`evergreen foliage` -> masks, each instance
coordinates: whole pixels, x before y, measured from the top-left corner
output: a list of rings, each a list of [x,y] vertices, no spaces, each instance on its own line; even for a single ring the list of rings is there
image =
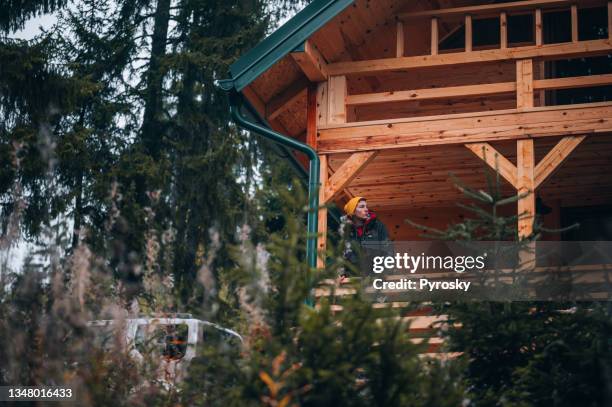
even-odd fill
[[[606,406],[612,399],[610,388],[612,369],[612,344],[609,340],[612,328],[609,304],[593,302],[554,302],[521,301],[517,302],[458,302],[437,304],[436,308],[440,314],[448,315],[448,330],[442,332],[447,338],[447,350],[460,353],[467,366],[463,377],[468,393],[469,405],[478,406]],[[516,221],[521,216],[499,216],[499,208],[504,205],[515,205],[520,196],[505,197],[501,195],[499,173],[494,180],[489,176],[489,191],[474,190],[455,180],[458,186],[472,200],[471,204],[461,206],[473,214],[472,218],[451,226],[446,230],[429,230],[432,237],[445,240],[473,241],[514,240],[517,246],[524,248],[548,231],[541,226],[540,219],[536,217],[533,235],[520,241],[516,233]]]

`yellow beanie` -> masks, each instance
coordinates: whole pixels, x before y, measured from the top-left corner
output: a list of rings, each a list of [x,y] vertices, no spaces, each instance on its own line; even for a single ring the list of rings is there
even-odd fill
[[[344,205],[344,210],[347,215],[353,215],[355,210],[357,206],[360,201],[365,200],[365,199],[366,198],[357,196],[349,200],[345,206]]]

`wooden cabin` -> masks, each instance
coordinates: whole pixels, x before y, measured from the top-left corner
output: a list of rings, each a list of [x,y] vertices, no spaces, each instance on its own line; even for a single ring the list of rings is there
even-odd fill
[[[595,225],[611,224],[612,209],[612,2],[584,0],[478,1],[462,0],[316,0],[232,66],[232,84],[256,112],[262,123],[278,132],[312,146],[320,157],[320,204],[335,203],[340,209],[350,197],[362,195],[385,223],[394,240],[418,240],[422,232],[404,222],[405,218],[439,229],[468,215],[455,205],[466,199],[449,178],[451,172],[469,186],[486,190],[485,166],[495,167],[496,157],[505,195],[528,192],[514,210],[528,215],[517,224],[520,237],[531,235],[537,196],[550,209],[544,217],[545,226],[561,227],[567,219],[588,218]],[[319,249],[326,247],[327,210],[321,208],[318,219]],[[610,227],[579,238],[583,240],[612,240]],[[298,154],[298,158],[307,170],[308,161]]]
[[[478,0],[316,0],[231,66],[231,86],[247,103],[261,125],[314,148],[320,160],[319,204],[334,203],[339,209],[353,196],[364,196],[387,226],[393,240],[420,240],[422,231],[404,222],[406,218],[439,230],[470,215],[456,205],[467,200],[451,181],[450,172],[470,187],[487,190],[485,172],[498,166],[504,195],[523,194],[512,213],[527,215],[517,223],[519,236],[531,235],[539,199],[548,210],[541,212],[545,226],[556,228],[579,221],[585,226],[571,235],[548,234],[544,239],[612,240],[612,1],[574,0],[490,1]],[[427,336],[438,317],[426,308],[402,315],[412,321],[411,331]],[[326,247],[327,209],[318,210],[319,251]],[[431,354],[439,351],[441,340],[433,337],[426,352]],[[307,172],[310,161],[299,153],[294,157]],[[338,288],[335,295],[350,294],[352,289]],[[330,292],[322,287],[318,295]]]

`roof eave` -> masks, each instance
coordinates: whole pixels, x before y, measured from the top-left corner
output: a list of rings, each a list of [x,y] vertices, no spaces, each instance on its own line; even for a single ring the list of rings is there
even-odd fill
[[[301,46],[310,36],[350,5],[354,0],[315,0],[278,29],[230,66],[230,74],[232,79],[220,81],[220,87],[229,91],[232,87],[239,91],[243,89],[285,56]]]

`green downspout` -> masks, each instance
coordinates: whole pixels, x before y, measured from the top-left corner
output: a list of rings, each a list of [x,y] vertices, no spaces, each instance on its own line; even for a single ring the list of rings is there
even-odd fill
[[[306,253],[308,266],[312,269],[316,269],[317,257],[316,245],[317,241],[318,217],[319,198],[318,194],[320,174],[320,165],[319,158],[315,150],[311,147],[292,138],[283,135],[273,130],[248,120],[241,112],[242,100],[240,95],[233,89],[230,95],[230,109],[231,115],[237,124],[246,129],[258,134],[286,147],[294,149],[307,155],[310,163],[309,168],[308,199],[307,228],[307,238]]]

